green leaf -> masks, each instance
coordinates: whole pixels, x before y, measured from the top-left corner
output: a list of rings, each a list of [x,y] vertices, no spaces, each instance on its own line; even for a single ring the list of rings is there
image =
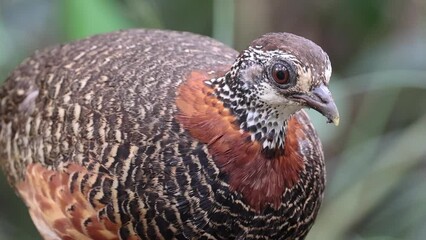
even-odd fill
[[[117,1],[109,0],[65,0],[62,2],[63,8],[63,18],[65,35],[67,39],[77,39],[95,34],[108,32],[121,29],[129,28],[133,26],[130,21],[126,18]]]

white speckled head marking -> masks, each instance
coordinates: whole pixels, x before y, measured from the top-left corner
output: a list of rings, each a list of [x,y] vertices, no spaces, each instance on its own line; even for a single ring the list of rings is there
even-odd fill
[[[320,86],[327,86],[331,75],[331,65],[327,54],[318,46],[309,40],[287,33],[274,33],[265,35],[253,42],[250,47],[242,52],[235,62],[231,69],[224,77],[207,81],[208,84],[214,85],[218,96],[238,117],[241,129],[252,132],[251,141],[261,141],[265,150],[283,149],[286,129],[288,119],[296,112],[305,107],[310,107],[305,100],[300,100],[299,95],[315,96],[313,90]],[[290,83],[283,85],[275,83],[271,74],[271,69],[277,63],[284,64],[289,71],[291,79]]]

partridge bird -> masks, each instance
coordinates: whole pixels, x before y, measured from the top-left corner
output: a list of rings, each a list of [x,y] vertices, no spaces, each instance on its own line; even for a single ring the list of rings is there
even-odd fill
[[[260,37],[238,55],[236,51],[213,39],[189,33],[157,30],[127,30],[96,36],[36,52],[13,71],[0,90],[0,162],[11,184],[27,205],[34,224],[44,239],[304,239],[314,221],[322,200],[325,179],[324,160],[321,143],[303,108],[312,108],[323,114],[328,120],[337,124],[339,120],[338,112],[328,87],[331,71],[329,58],[321,48],[307,39],[288,33],[271,33]]]

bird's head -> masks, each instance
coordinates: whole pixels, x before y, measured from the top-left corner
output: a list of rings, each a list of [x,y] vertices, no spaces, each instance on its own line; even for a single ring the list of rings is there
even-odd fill
[[[264,147],[273,148],[280,144],[282,133],[285,133],[287,119],[292,115],[303,108],[312,108],[319,112],[336,125],[340,122],[338,111],[328,87],[331,73],[331,65],[328,55],[317,45],[308,39],[287,33],[271,33],[254,40],[248,48],[242,52],[236,60],[231,69],[225,76],[223,80],[217,83],[216,92],[226,106],[230,108],[238,118],[241,128],[246,129],[253,133],[252,138],[258,140],[262,140]]]

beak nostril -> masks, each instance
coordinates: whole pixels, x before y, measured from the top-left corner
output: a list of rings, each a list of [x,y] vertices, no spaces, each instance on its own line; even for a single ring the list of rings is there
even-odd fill
[[[313,94],[322,102],[326,104],[330,103],[331,100],[332,102],[331,93],[328,88],[324,85],[320,85],[313,90]]]
[[[318,93],[314,92],[314,95],[321,100],[321,102],[325,103],[325,104],[329,103],[329,100],[328,100],[322,96],[325,96]]]

